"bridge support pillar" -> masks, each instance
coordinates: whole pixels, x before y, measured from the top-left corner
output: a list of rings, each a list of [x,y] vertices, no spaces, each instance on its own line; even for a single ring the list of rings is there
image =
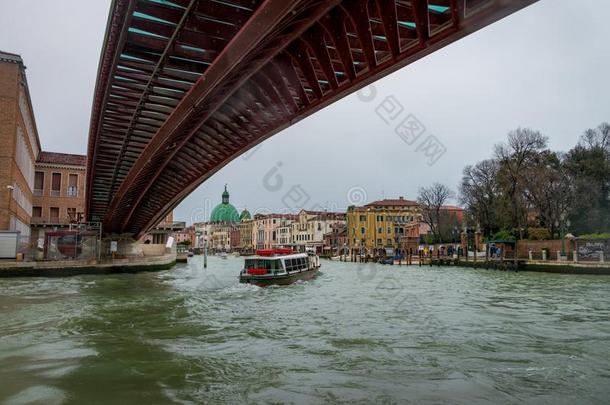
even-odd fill
[[[101,253],[102,259],[114,258],[112,259],[121,258],[147,257],[152,256],[161,256],[175,251],[175,246],[171,248],[167,248],[165,244],[158,244],[146,243],[143,241],[136,240],[129,236],[121,235],[106,235],[101,242]]]

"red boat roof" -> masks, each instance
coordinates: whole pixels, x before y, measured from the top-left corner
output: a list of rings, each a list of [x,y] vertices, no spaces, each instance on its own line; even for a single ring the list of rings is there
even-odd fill
[[[255,254],[258,256],[266,256],[268,257],[280,255],[287,255],[297,253],[293,249],[289,248],[276,248],[272,249],[260,249],[256,250]]]

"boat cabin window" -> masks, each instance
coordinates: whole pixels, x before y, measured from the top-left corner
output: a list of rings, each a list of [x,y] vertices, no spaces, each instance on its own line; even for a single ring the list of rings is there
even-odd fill
[[[295,258],[293,259],[287,259],[285,260],[286,268],[287,271],[293,271],[306,270],[308,267],[308,258]]]
[[[246,269],[255,268],[264,268],[268,270],[278,270],[282,269],[280,260],[262,259],[246,259],[245,264]]]

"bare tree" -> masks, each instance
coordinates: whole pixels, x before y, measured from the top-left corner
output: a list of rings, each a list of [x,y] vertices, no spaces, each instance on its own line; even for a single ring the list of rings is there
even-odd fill
[[[551,236],[558,232],[557,225],[569,211],[573,200],[574,193],[570,176],[565,167],[562,160],[558,154],[550,151],[545,151],[540,156],[537,162],[526,170],[529,172],[524,176],[525,182],[524,194],[529,203],[533,206],[538,214],[540,224],[548,230]]]
[[[442,237],[440,228],[442,208],[449,200],[453,199],[455,195],[453,191],[443,184],[435,183],[429,187],[423,187],[419,189],[418,202],[422,210],[423,221],[429,226],[432,234],[437,241],[442,242]]]
[[[580,139],[579,144],[580,145],[588,149],[600,148],[604,150],[608,153],[610,153],[610,123],[604,122],[595,129],[589,129],[584,132]]]
[[[505,192],[506,197],[510,206],[511,226],[518,229],[521,237],[523,236],[521,231],[527,215],[527,207],[524,198],[524,176],[541,151],[547,147],[548,138],[537,131],[525,128],[520,128],[509,133],[507,142],[495,146],[495,156],[499,165],[498,177],[501,185]]]
[[[459,190],[459,198],[469,215],[473,217],[483,229],[483,234],[488,236],[497,230],[498,224],[498,219],[497,205],[499,197],[500,199],[497,178],[498,164],[493,158],[479,162],[473,166],[466,166],[463,171],[463,175]]]

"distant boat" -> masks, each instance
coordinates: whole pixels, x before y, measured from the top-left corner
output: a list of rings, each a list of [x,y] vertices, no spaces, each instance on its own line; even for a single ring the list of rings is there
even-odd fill
[[[225,259],[227,259],[228,254],[225,252],[221,252],[217,254],[220,258]]]
[[[241,272],[239,278],[240,283],[246,283],[260,286],[277,285],[288,285],[300,280],[307,280],[315,277],[320,267],[320,261],[318,256],[313,253],[296,253],[291,249],[261,249],[256,251],[256,255],[245,258],[244,268]]]
[[[238,252],[234,252],[233,251],[232,256],[237,257],[241,256],[240,255],[240,253]]]

